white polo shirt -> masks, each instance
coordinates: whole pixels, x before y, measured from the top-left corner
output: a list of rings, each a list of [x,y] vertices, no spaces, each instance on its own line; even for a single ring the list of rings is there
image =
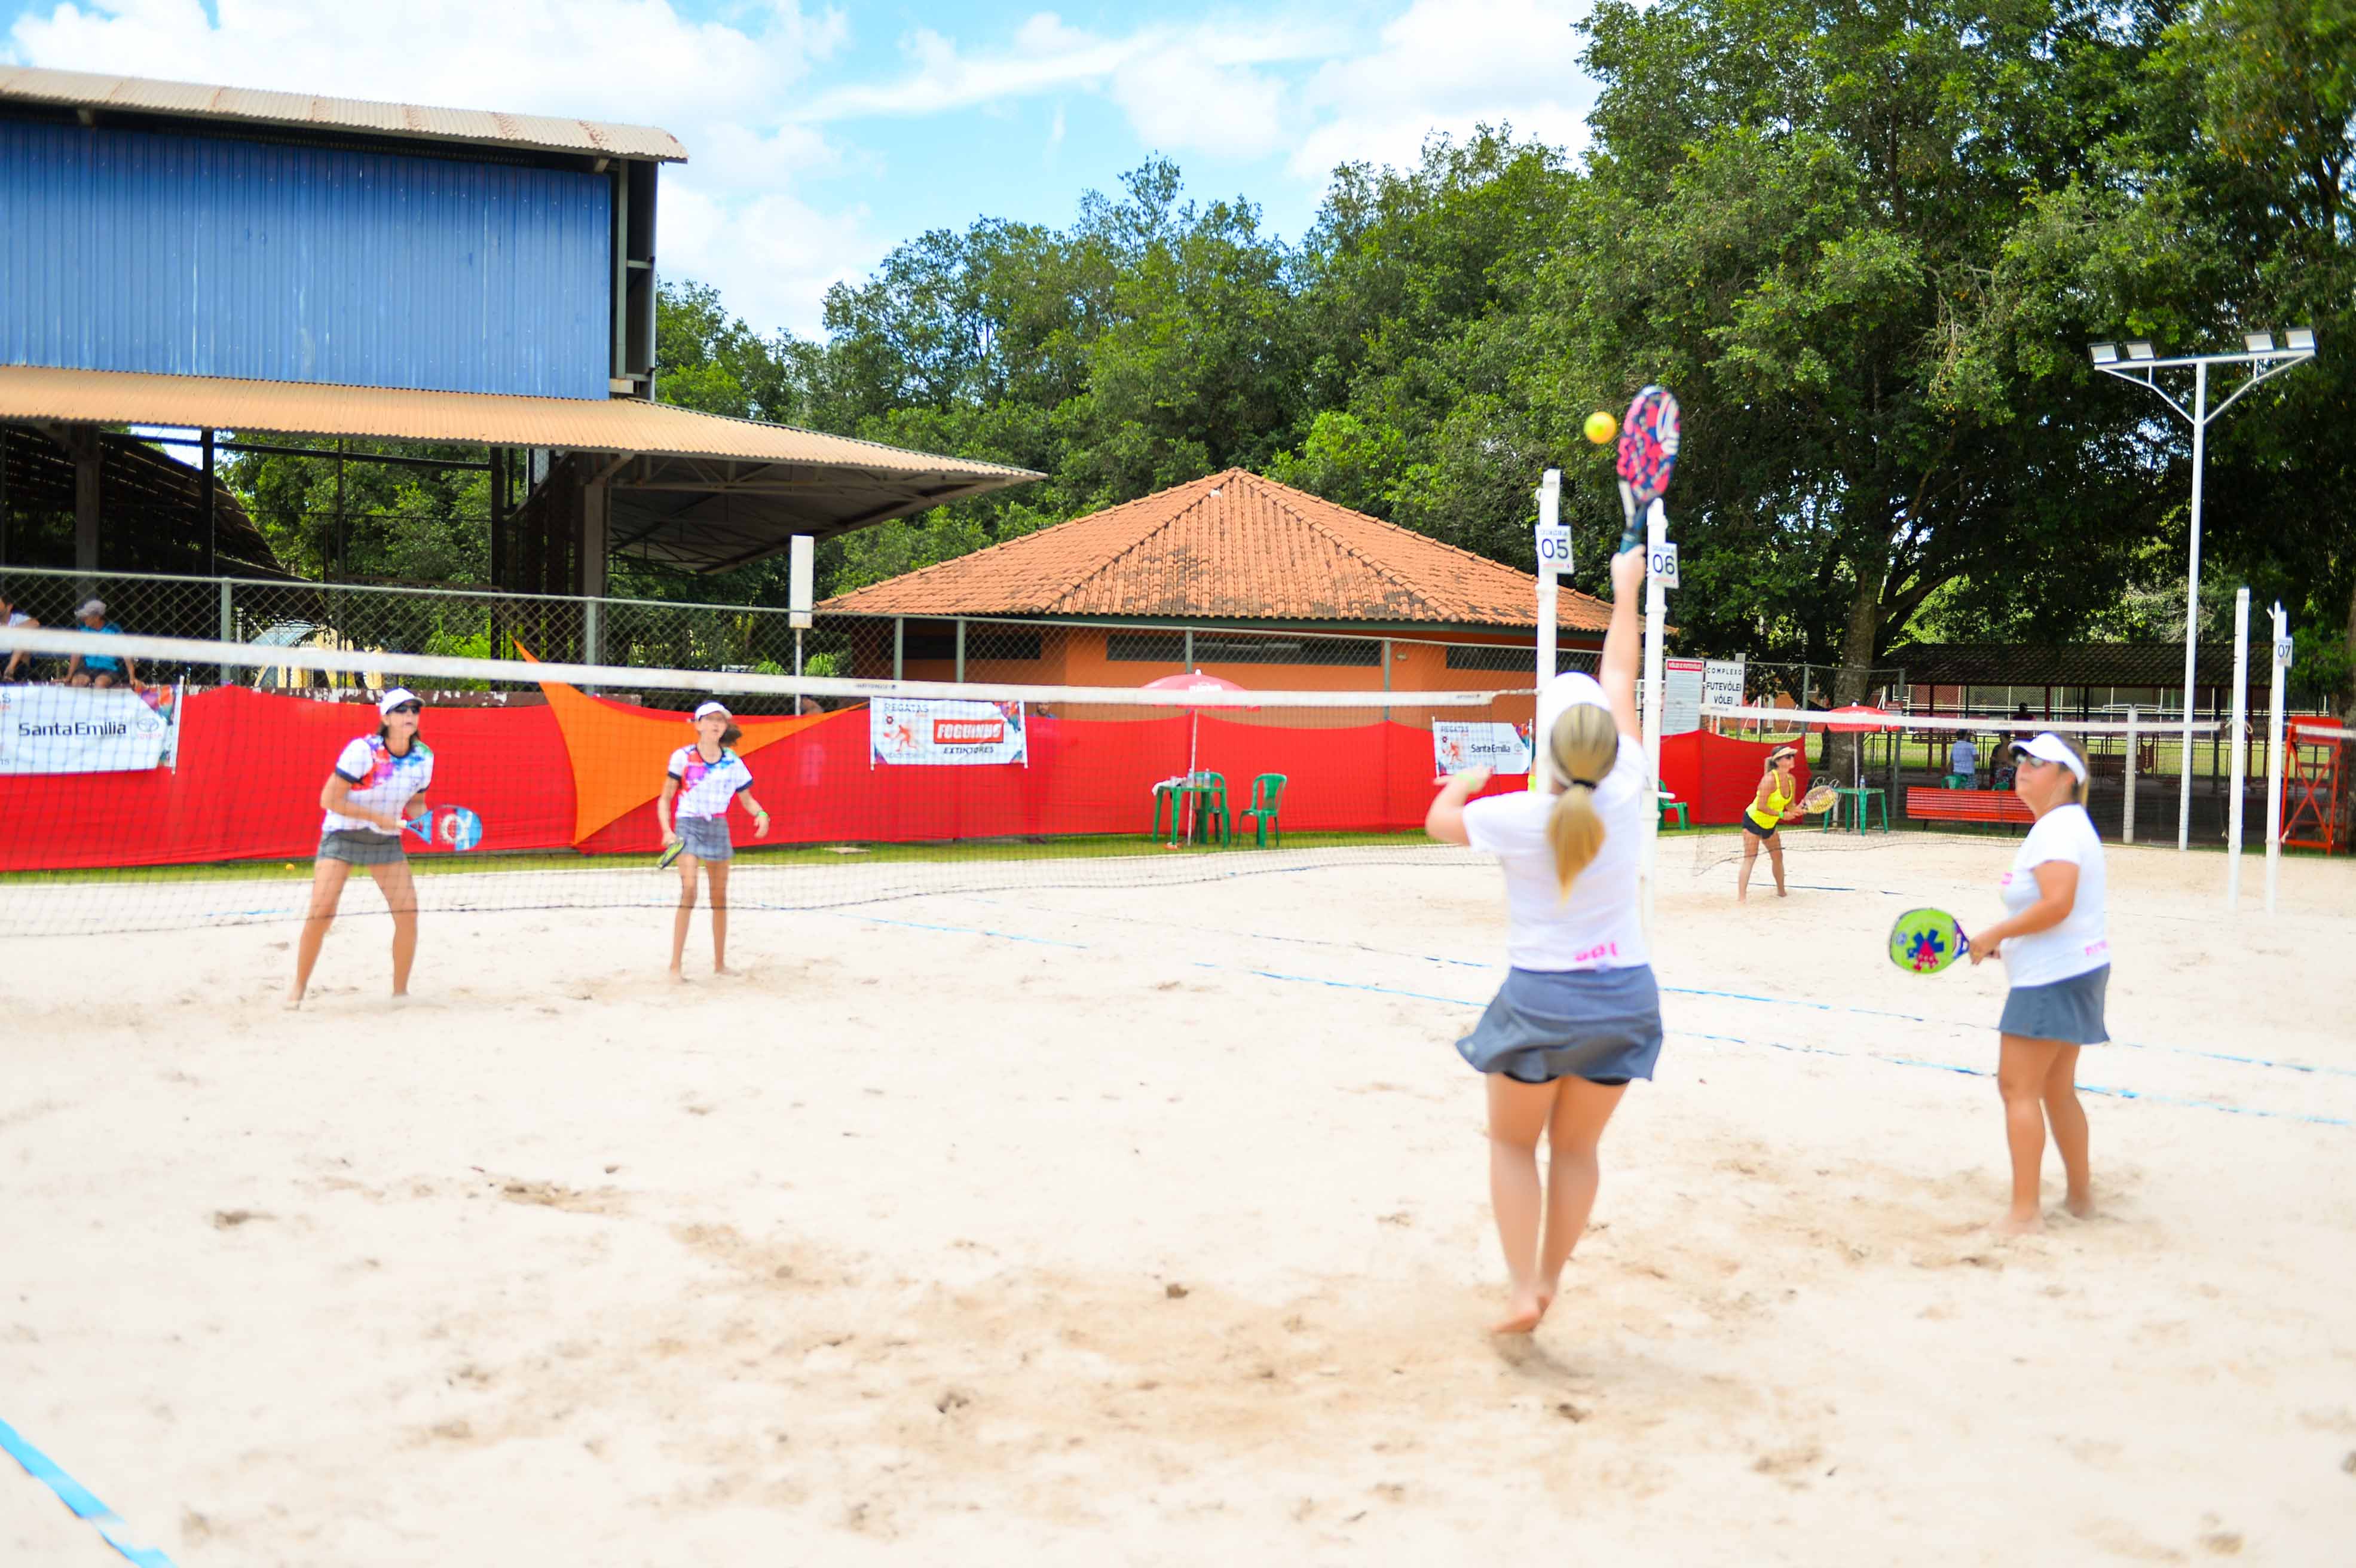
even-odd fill
[[[1613,766],[1594,793],[1594,806],[1605,827],[1605,837],[1598,855],[1576,877],[1567,899],[1562,896],[1546,827],[1557,796],[1521,792],[1473,800],[1465,806],[1463,817],[1470,847],[1499,857],[1506,880],[1509,924],[1508,958],[1513,968],[1561,971],[1642,966],[1650,962],[1641,916],[1639,880],[1646,812],[1656,809],[1643,750],[1632,738],[1622,735]]]
[[[2043,932],[2009,938],[2001,944],[2009,983],[2017,987],[2051,984],[2095,970],[2111,962],[2106,917],[2106,876],[2100,837],[2084,807],[2072,803],[2051,810],[2030,828],[2001,885],[2001,897],[2008,915],[2032,907],[2042,895],[2033,871],[2040,864],[2067,860],[2079,868],[2078,884],[2070,913],[2058,924]]]
[[[378,735],[354,737],[339,753],[334,772],[352,785],[347,801],[373,811],[397,815],[405,804],[428,787],[434,770],[433,752],[420,740],[413,738],[406,754],[396,758]],[[397,838],[374,822],[334,811],[326,812],[323,826],[325,831],[354,831]]]

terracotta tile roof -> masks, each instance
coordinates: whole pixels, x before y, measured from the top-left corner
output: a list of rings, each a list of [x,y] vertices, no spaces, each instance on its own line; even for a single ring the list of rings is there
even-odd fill
[[[1245,471],[1232,469],[829,600],[827,611],[900,615],[1058,615],[1119,617],[1194,617],[1528,627],[1534,622],[1536,579],[1526,573]],[[1559,624],[1568,630],[1601,632],[1609,622],[1604,603],[1565,587],[1559,599]]]

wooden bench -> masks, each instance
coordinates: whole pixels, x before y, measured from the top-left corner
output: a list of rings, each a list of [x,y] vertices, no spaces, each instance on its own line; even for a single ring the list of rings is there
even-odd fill
[[[1991,823],[2031,824],[2035,818],[2026,805],[2009,791],[1954,790],[1928,786],[1909,786],[1906,791],[1905,812],[1909,819]]]

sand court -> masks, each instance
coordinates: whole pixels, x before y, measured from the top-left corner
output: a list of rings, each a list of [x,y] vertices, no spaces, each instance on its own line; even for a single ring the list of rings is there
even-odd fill
[[[2050,1153],[2047,1232],[1999,1243],[2005,1155],[1992,1070],[1999,967],[1908,977],[1879,955],[1889,919],[1916,902],[1988,921],[2013,840],[1904,837],[1837,854],[1792,836],[1793,897],[1734,906],[1730,866],[1697,875],[1665,845],[1656,954],[1670,1034],[1657,1081],[1633,1088],[1607,1139],[1597,1220],[1534,1340],[1490,1339],[1504,1275],[1489,1225],[1480,1084],[1451,1049],[1502,976],[1503,898],[1493,869],[1457,855],[1380,864],[1312,857],[1280,874],[1152,888],[1015,886],[735,919],[730,979],[666,985],[667,916],[646,909],[431,915],[411,1006],[382,1001],[384,923],[356,888],[301,1014],[281,1014],[291,925],[14,941],[5,961],[0,1173],[9,1239],[0,1350],[5,1419],[181,1564],[547,1561],[1426,1562],[1538,1551],[1594,1562],[2329,1562],[2356,1538],[2356,876],[2346,864],[2286,863],[2281,912],[2222,918],[2222,858],[2113,848],[2114,1044],[2084,1052],[2100,1216],[2069,1221]],[[15,1564],[121,1562],[42,1487],[0,1463],[0,1557]]]

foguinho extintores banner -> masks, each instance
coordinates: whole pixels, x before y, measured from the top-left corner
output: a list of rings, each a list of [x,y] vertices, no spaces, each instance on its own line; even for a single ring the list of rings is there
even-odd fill
[[[875,699],[870,705],[871,765],[926,765],[1028,764],[1026,728],[1023,703],[965,699]]]
[[[48,685],[0,685],[0,774],[102,773],[150,770],[171,761],[177,736],[177,694],[170,688],[154,688],[144,693],[120,688],[103,689]]]

